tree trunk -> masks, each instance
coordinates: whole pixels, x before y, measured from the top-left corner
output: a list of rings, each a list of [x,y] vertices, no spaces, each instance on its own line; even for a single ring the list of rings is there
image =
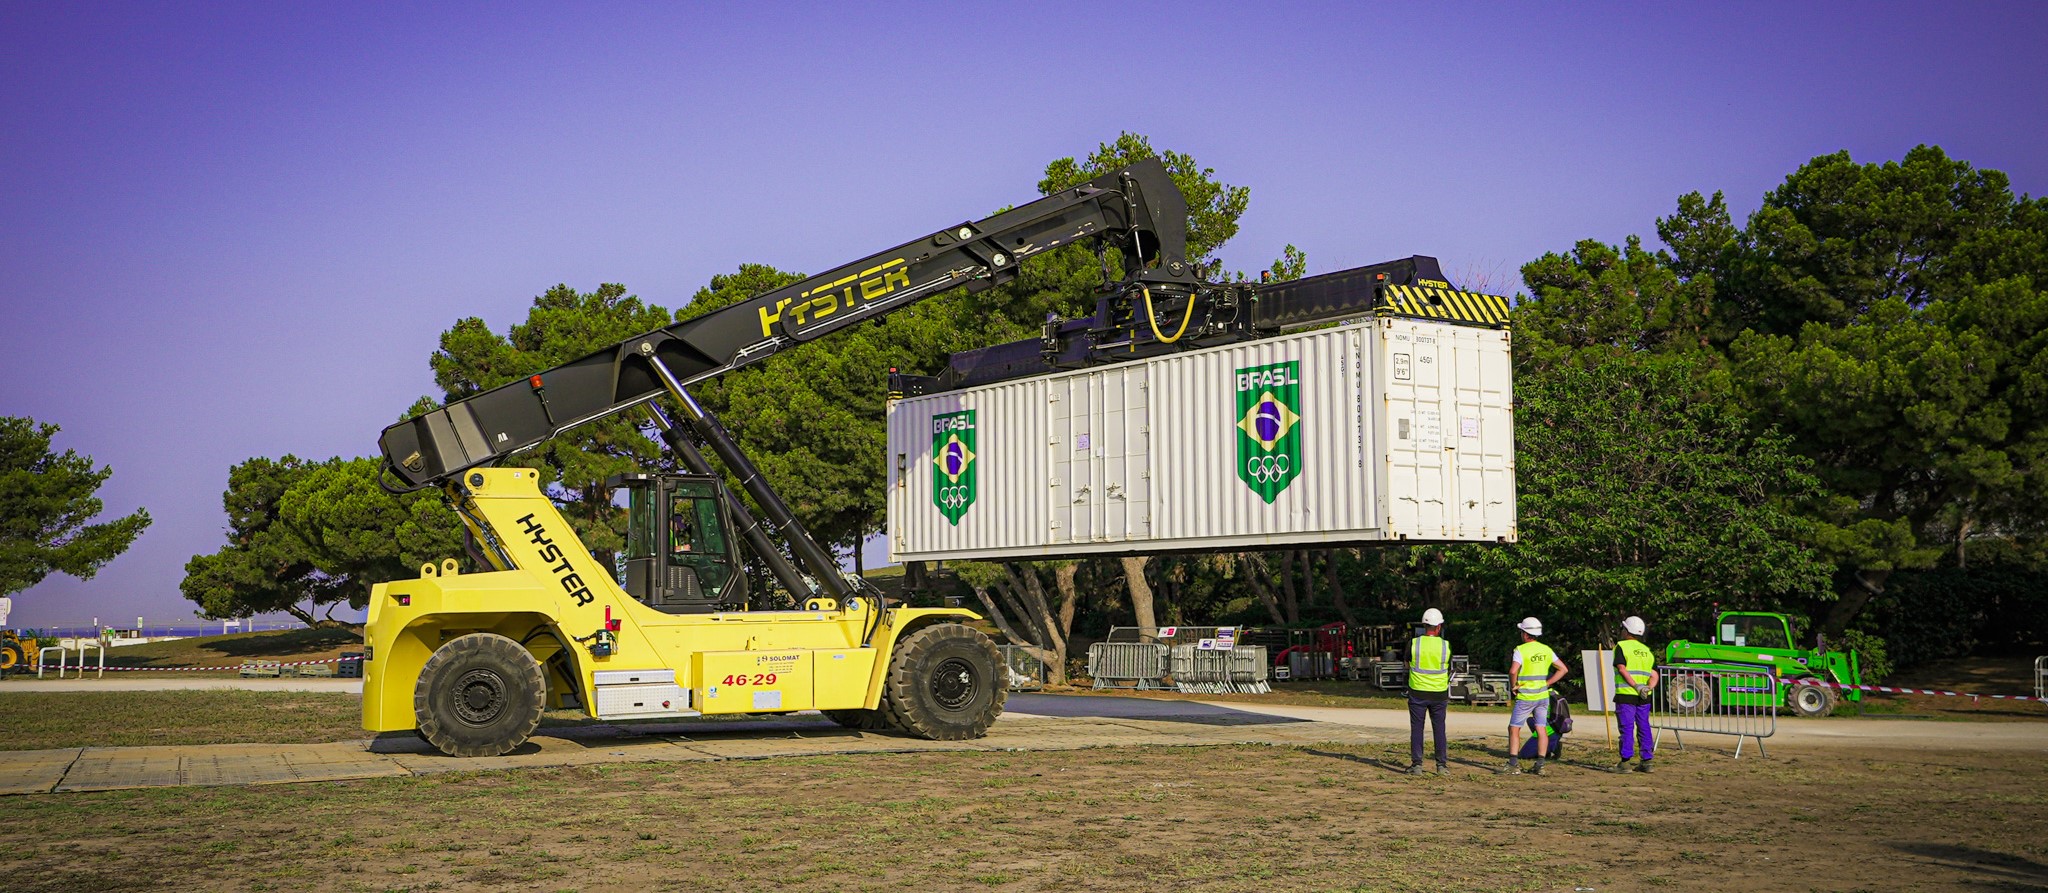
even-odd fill
[[[1078,560],[1062,564],[1055,569],[1055,586],[1061,597],[1061,602],[1056,619],[1060,640],[1056,652],[1057,661],[1049,670],[1049,683],[1063,685],[1067,683],[1067,663],[1073,623],[1077,611],[1078,595],[1076,579],[1080,566]]]
[[[1244,579],[1259,600],[1266,609],[1275,625],[1282,626],[1286,623],[1278,601],[1269,583],[1265,578],[1267,571],[1262,558],[1255,553],[1240,553],[1238,557]]]
[[[1314,550],[1301,550],[1299,554],[1301,559],[1302,573],[1303,605],[1307,607],[1313,607],[1316,603],[1316,594],[1314,560]]]
[[[970,587],[984,607],[991,620],[1006,637],[1014,642],[1029,643],[1028,638],[1019,634],[1011,625],[985,587]]]
[[[1007,579],[998,580],[993,587],[1015,617],[1019,626],[1026,631],[1028,638],[1024,643],[1042,648],[1047,647],[1051,638],[1049,632],[1039,625],[1036,614],[1027,603],[1021,579],[1014,570],[1006,564]]]
[[[1030,612],[1031,622],[1045,634],[1038,643],[1037,658],[1049,665],[1048,675],[1064,680],[1064,656],[1066,652],[1066,641],[1054,619],[1040,577],[1035,569],[1028,566],[1021,567],[1005,562],[1004,567],[1025,606]]]
[[[1033,624],[1043,631],[1046,637],[1038,643],[1049,650],[1063,650],[1063,637],[1059,633],[1040,579],[1035,570],[1027,567],[1020,572],[1015,566],[1006,563],[1005,567],[1019,586],[1022,600],[1031,613]]]
[[[1847,592],[1841,593],[1822,625],[1822,633],[1832,641],[1839,641],[1846,629],[1874,597],[1884,594],[1891,571],[1862,570],[1851,573],[1852,585]]]
[[[1148,556],[1122,557],[1120,561],[1125,574],[1136,623],[1140,628],[1156,630],[1157,626],[1151,588],[1145,577],[1145,569],[1150,560]]]
[[[1294,576],[1295,557],[1293,551],[1282,551],[1281,556],[1281,572],[1280,587],[1283,605],[1289,626],[1300,623],[1300,612]]]
[[[1959,570],[1967,569],[1966,543],[1973,526],[1970,516],[1965,512],[1958,524],[1956,548],[1957,566]]]
[[[1338,579],[1336,555],[1335,551],[1326,551],[1324,558],[1324,571],[1326,585],[1332,597],[1334,605],[1345,623],[1350,626],[1357,626],[1358,622],[1348,602],[1347,597]]]

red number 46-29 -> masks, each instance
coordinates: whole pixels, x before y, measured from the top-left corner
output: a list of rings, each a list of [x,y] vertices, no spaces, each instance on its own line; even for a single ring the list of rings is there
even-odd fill
[[[777,674],[773,673],[748,675],[744,674],[727,675],[720,684],[731,686],[764,685],[775,685],[777,681]]]

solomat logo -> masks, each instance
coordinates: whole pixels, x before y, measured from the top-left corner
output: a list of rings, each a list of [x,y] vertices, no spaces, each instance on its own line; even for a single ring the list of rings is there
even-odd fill
[[[933,416],[933,502],[952,525],[956,526],[976,499],[976,426],[975,409]]]
[[[1299,417],[1294,407],[1300,405],[1299,361],[1292,361],[1235,370],[1238,439],[1237,472],[1239,479],[1270,505],[1300,473],[1302,457]]]

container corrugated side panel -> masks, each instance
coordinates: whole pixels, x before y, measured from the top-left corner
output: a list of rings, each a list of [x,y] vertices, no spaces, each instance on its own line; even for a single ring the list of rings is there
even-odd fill
[[[1366,367],[1362,326],[1321,331],[1151,360],[1154,397],[1152,452],[1154,518],[1157,538],[1176,540],[1236,539],[1245,545],[1370,538],[1359,535],[1377,527],[1375,482],[1369,468],[1371,434],[1360,391]],[[1300,363],[1298,422],[1301,432],[1301,473],[1269,505],[1239,479],[1236,370],[1288,361]]]
[[[902,553],[977,552],[995,548],[1042,547],[1047,527],[1045,490],[1050,476],[1045,457],[1045,379],[1033,379],[892,402],[889,408],[889,538],[892,556]],[[934,507],[931,424],[934,416],[969,409],[976,411],[976,500],[955,525]]]

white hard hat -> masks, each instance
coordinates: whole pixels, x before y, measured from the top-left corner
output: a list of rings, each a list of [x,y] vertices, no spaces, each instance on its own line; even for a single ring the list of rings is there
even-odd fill
[[[1541,636],[1543,633],[1541,622],[1533,616],[1524,618],[1517,626],[1518,629],[1532,636]]]
[[[1629,616],[1622,621],[1623,628],[1628,634],[1638,636],[1644,635],[1646,630],[1646,623],[1638,616]]]
[[[1422,616],[1421,622],[1428,626],[1441,626],[1444,622],[1444,617],[1440,610],[1434,608],[1430,608],[1425,611]]]

